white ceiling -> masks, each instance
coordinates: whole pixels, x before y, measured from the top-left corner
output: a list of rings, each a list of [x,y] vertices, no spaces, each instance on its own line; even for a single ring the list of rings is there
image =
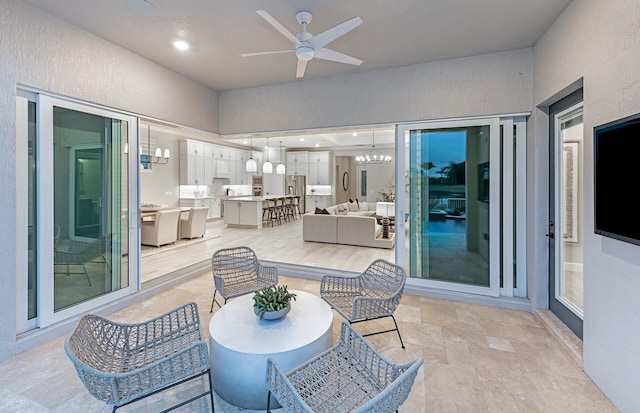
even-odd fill
[[[156,8],[152,14],[139,13],[127,3],[139,3],[143,0],[22,0],[68,22],[218,91],[303,81],[318,78],[524,48],[533,46],[572,0],[268,0],[147,0]],[[294,15],[301,10],[311,11],[313,18],[307,28],[310,33],[317,34],[358,15],[365,23],[326,46],[331,49],[363,60],[361,67],[317,59],[308,62],[304,78],[296,79],[296,58],[294,53],[241,57],[240,53],[288,49],[292,43],[255,12],[264,9],[295,35],[301,28]],[[186,52],[172,47],[176,39],[186,40],[192,46]],[[317,142],[340,141],[337,135],[324,133]]]

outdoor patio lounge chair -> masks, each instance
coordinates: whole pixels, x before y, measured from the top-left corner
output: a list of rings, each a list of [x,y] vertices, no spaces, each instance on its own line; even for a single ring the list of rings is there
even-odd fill
[[[221,305],[216,299],[216,293],[219,292],[224,299],[225,304],[228,299],[250,293],[269,285],[277,284],[278,280],[278,271],[276,266],[265,266],[261,264],[253,250],[248,247],[242,246],[217,250],[212,257],[212,269],[215,287],[210,313],[213,312],[214,303]]]
[[[270,356],[267,361],[267,383],[268,393],[267,412],[270,412],[271,394],[275,397],[286,412],[346,413],[351,412],[397,412],[400,405],[406,401],[416,377],[418,370],[423,363],[423,359],[416,359],[407,363],[397,364],[385,358],[358,332],[348,322],[342,321],[339,341],[335,346],[288,372],[284,372],[275,359]]]
[[[386,317],[391,317],[396,328],[365,334],[364,337],[393,331],[397,331],[402,348],[405,348],[397,323],[393,314],[401,300],[406,278],[406,271],[402,267],[381,259],[372,262],[364,272],[354,277],[326,275],[321,278],[320,296],[345,319],[351,324]]]
[[[117,323],[97,315],[87,314],[81,317],[75,328],[65,341],[64,345],[66,353],[73,363],[80,379],[91,395],[113,406],[112,412],[121,407],[204,375],[208,375],[208,390],[164,410],[165,413],[209,394],[211,401],[211,411],[214,411],[210,369],[207,345],[202,338],[197,307],[195,303],[191,302],[166,313],[142,323],[132,324]]]

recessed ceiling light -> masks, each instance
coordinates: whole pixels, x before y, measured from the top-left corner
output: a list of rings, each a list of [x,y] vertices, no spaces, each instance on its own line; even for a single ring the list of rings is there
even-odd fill
[[[127,0],[127,4],[129,8],[130,8],[136,12],[142,14],[151,14],[155,12],[155,6],[149,2],[145,0]]]
[[[318,142],[317,144],[316,142],[315,147],[319,147],[320,146]]]
[[[174,46],[178,49],[181,50],[185,50],[189,49],[189,45],[186,41],[178,40],[174,42]]]
[[[244,139],[243,144],[245,144],[245,145],[249,143],[249,142],[245,140]]]
[[[353,132],[353,136],[356,137],[357,136],[357,132]]]
[[[304,138],[300,138],[300,141],[303,142],[304,140]]]

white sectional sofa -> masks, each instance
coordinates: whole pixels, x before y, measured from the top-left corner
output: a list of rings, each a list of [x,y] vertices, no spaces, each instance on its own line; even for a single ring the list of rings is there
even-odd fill
[[[303,240],[307,241],[351,245],[382,248],[393,248],[395,243],[394,233],[387,239],[382,239],[380,235],[382,228],[377,222],[375,215],[376,203],[353,203],[340,204],[326,208],[327,213],[323,214],[315,213],[307,213],[303,215]]]

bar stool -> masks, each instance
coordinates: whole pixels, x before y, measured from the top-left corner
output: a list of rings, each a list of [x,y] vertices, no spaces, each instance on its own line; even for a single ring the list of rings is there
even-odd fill
[[[270,215],[269,219],[271,223],[272,227],[274,222],[281,223],[281,208],[279,204],[279,199],[275,198],[270,198],[272,199],[268,199],[268,200],[270,207]]]
[[[285,210],[286,218],[288,219],[289,217],[294,220],[297,219],[296,212],[295,213],[294,197],[292,196],[287,196],[286,199],[285,206]]]
[[[301,196],[299,195],[297,195],[293,197],[293,204],[294,214],[298,215],[296,216],[301,216],[302,214],[300,210],[300,200]]]
[[[279,221],[283,219],[286,221],[287,220],[286,205],[285,203],[286,201],[285,197],[281,197],[276,199],[276,213],[277,211]]]
[[[265,222],[271,222],[272,207],[269,204],[269,200],[267,199],[263,199],[262,202],[262,210],[263,212],[262,217],[262,221]]]

